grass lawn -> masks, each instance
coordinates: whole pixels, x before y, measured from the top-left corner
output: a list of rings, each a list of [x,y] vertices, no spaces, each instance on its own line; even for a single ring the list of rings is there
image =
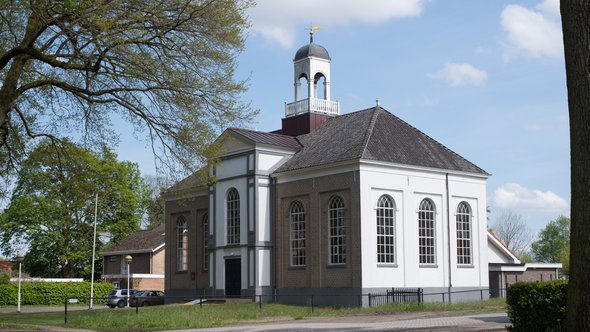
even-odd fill
[[[130,309],[87,310],[68,312],[68,324],[64,325],[64,312],[40,313],[0,313],[0,329],[11,329],[24,326],[29,330],[33,326],[50,325],[99,330],[127,330],[131,329],[150,330],[215,327],[238,324],[241,322],[268,321],[288,319],[302,319],[310,317],[345,316],[368,314],[383,314],[413,311],[444,311],[446,315],[456,311],[462,314],[466,311],[473,313],[496,312],[505,310],[505,299],[493,299],[493,300],[453,304],[431,303],[420,305],[416,303],[402,304],[392,304],[369,308],[315,308],[311,313],[311,307],[287,305],[272,303],[263,303],[261,312],[258,303],[234,303],[214,305],[170,305],[141,308],[137,314],[134,308]]]

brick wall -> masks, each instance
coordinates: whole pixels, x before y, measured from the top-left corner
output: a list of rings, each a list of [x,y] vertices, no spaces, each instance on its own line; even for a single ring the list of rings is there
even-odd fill
[[[165,265],[165,273],[166,277],[165,284],[166,291],[173,290],[191,290],[208,288],[208,273],[202,268],[203,250],[203,233],[202,220],[208,209],[208,195],[189,198],[167,201],[165,205],[166,238]],[[188,225],[188,271],[176,271],[177,264],[176,222],[179,216],[183,216],[187,221]]]
[[[360,236],[360,204],[358,176],[358,172],[348,172],[335,175],[325,176],[278,184],[276,190],[275,233],[275,244],[276,288],[326,288],[361,287]],[[343,198],[345,206],[346,242],[346,264],[340,265],[329,265],[328,205],[330,200],[336,194]],[[306,266],[302,267],[291,267],[289,224],[289,210],[292,203],[297,200],[303,203],[305,211]]]

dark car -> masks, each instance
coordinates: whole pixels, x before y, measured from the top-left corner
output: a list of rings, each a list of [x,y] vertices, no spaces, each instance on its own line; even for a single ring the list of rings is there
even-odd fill
[[[134,294],[130,300],[130,306],[134,307],[139,306],[161,305],[164,304],[164,292],[157,290],[146,290],[144,291],[140,291]]]
[[[109,307],[113,308],[117,307],[122,308],[126,305],[127,293],[127,289],[115,289],[117,290],[112,290],[107,294],[106,299],[106,303]],[[132,297],[137,291],[133,289],[130,289],[129,292]]]

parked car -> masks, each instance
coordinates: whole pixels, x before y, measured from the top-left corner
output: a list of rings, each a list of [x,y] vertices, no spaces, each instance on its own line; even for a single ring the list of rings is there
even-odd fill
[[[110,308],[114,308],[117,307],[122,308],[126,306],[127,302],[126,303],[127,297],[127,289],[118,289],[116,290],[112,290],[107,294],[106,299],[106,306],[107,304]],[[129,292],[130,296],[132,296],[138,291],[134,289],[130,289]]]
[[[134,294],[130,300],[130,306],[139,306],[160,305],[164,304],[164,292],[157,290],[143,290],[145,291],[140,291]]]

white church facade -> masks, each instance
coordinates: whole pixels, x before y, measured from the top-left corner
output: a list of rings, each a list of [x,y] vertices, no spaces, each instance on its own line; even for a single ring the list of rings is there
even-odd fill
[[[294,58],[294,102],[286,104],[281,129],[270,133],[229,127],[218,139],[224,155],[211,171],[213,180],[208,184],[194,175],[181,181],[165,192],[166,252],[165,292],[171,296],[205,296],[300,295],[338,295],[336,302],[347,303],[360,295],[397,287],[420,287],[427,293],[469,290],[458,297],[480,298],[482,289],[488,289],[488,254],[486,208],[486,172],[379,106],[341,115],[339,103],[330,99],[330,57],[327,50],[310,39],[310,43],[300,48]],[[307,81],[307,90],[302,89],[301,81]]]

